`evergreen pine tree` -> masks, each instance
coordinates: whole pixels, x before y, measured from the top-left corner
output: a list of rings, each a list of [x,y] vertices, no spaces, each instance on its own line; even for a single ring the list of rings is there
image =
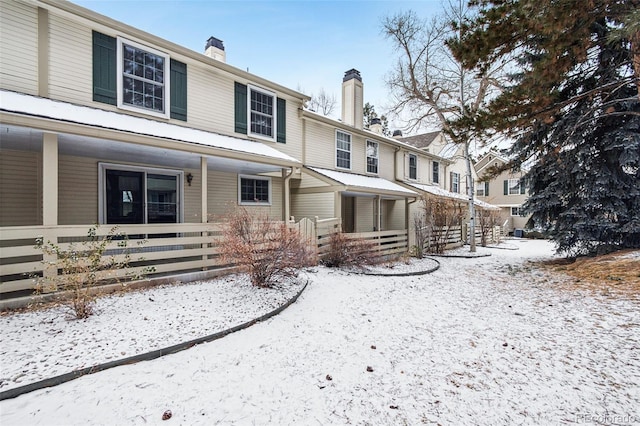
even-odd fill
[[[640,2],[636,0],[519,0],[512,2],[480,0],[481,9],[477,19],[464,27],[465,35],[461,42],[451,41],[453,52],[469,66],[486,66],[496,59],[509,55],[518,56],[518,70],[508,88],[493,101],[488,113],[473,123],[478,128],[492,128],[512,136],[516,141],[511,150],[514,169],[533,159],[533,166],[527,174],[530,198],[525,206],[535,224],[547,226],[560,251],[575,254],[606,252],[619,248],[640,247],[640,104],[638,96],[638,75],[634,73],[633,58],[637,47],[632,42],[637,35],[628,22]]]

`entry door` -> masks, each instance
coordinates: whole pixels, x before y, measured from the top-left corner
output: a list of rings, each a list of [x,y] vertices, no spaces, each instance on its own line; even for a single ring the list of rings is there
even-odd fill
[[[353,233],[355,228],[355,208],[354,197],[344,196],[342,198],[342,227],[343,232],[348,233]]]

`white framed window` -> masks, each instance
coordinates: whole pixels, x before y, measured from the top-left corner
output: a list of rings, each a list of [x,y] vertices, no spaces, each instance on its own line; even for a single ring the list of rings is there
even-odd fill
[[[336,130],[336,168],[351,169],[351,134],[343,132],[339,130]]]
[[[516,207],[511,207],[511,216],[524,216],[524,212],[521,206],[514,206]]]
[[[249,94],[248,110],[249,124],[249,134],[271,140],[275,140],[276,134],[277,117],[276,112],[277,105],[275,93],[250,85],[248,86]]]
[[[117,107],[124,109],[140,112],[164,118],[169,118],[170,108],[169,98],[170,94],[169,79],[169,69],[170,59],[168,54],[142,45],[135,42],[117,37]]]
[[[416,180],[417,178],[417,156],[413,154],[409,154],[408,157],[409,165],[408,163],[409,171],[409,179]]]
[[[183,221],[183,192],[184,172],[175,170],[104,163],[99,163],[99,224],[135,224],[158,223],[178,223]]]
[[[521,193],[521,183],[520,179],[508,179],[508,195],[520,195]]]
[[[460,174],[458,173],[452,172],[451,175],[451,192],[458,193],[460,193]]]
[[[378,174],[379,152],[379,146],[378,142],[367,140],[366,152],[367,162],[367,173]]]
[[[238,201],[240,205],[271,205],[272,195],[272,191],[271,178],[267,177],[250,175],[238,175]]]
[[[476,195],[479,196],[488,196],[489,194],[489,182],[484,181],[486,182],[477,182],[476,185]]]
[[[437,161],[433,161],[432,164],[432,183],[439,183],[439,177],[440,171],[439,162]]]

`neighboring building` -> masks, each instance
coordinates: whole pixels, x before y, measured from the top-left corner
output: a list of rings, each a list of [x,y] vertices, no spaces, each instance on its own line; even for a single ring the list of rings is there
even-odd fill
[[[524,214],[522,207],[528,196],[523,180],[524,172],[513,173],[508,170],[502,171],[498,176],[490,177],[489,172],[492,168],[497,169],[508,163],[509,161],[494,151],[490,151],[480,158],[475,165],[475,169],[479,177],[476,186],[476,197],[481,200],[501,208],[501,219],[499,223],[502,227],[505,234],[513,234],[515,230],[524,229],[530,217]]]
[[[432,176],[428,185],[412,185],[424,195],[433,195],[453,199],[463,203],[468,203],[467,165],[464,154],[464,147],[447,140],[443,132],[437,131],[397,139],[414,146],[425,152],[434,155],[429,164],[429,168],[426,173]],[[474,205],[476,209],[491,210],[497,210],[497,207],[474,196]],[[471,167],[471,181],[477,183],[478,179],[475,169]],[[464,222],[468,224],[470,217],[467,210]],[[480,223],[476,222],[476,232]]]
[[[364,232],[408,229],[407,205],[418,197],[416,192],[396,183],[417,172],[414,164],[410,165],[411,158],[416,161],[420,153],[413,148],[413,155],[406,151],[411,148],[383,135],[379,123],[373,124],[369,130],[363,128],[363,95],[364,87],[360,73],[353,68],[345,73],[342,84],[342,121],[336,120],[306,110],[302,112],[304,127],[303,162],[305,166],[301,180],[292,180],[292,213],[296,218],[317,216],[321,219],[333,217],[341,217],[343,232]]]

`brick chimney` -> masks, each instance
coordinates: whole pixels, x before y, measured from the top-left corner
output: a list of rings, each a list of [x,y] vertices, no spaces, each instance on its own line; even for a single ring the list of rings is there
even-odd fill
[[[352,69],[345,72],[342,87],[342,121],[347,124],[359,129],[363,129],[363,85],[361,76],[359,71]]]
[[[207,41],[205,48],[205,55],[222,62],[226,62],[226,54],[224,46],[223,41],[216,38],[212,36]]]

